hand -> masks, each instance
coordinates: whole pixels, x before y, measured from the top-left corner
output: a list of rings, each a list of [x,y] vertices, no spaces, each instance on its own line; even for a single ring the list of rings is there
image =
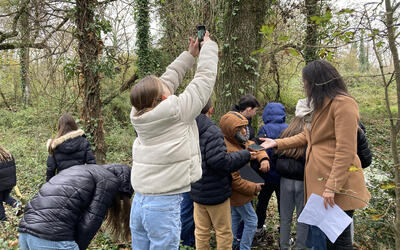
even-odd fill
[[[268,138],[258,138],[263,141],[265,141],[261,144],[259,145],[263,147],[266,149],[277,147],[277,144],[275,140]]]
[[[335,204],[334,199],[335,194],[334,191],[333,191],[329,189],[325,189],[325,190],[322,195],[322,196],[324,199],[324,206],[327,211],[328,207],[327,204],[329,204],[332,208]]]
[[[258,169],[264,173],[268,172],[270,169],[270,164],[268,160],[264,160],[260,163],[260,168]]]
[[[262,187],[264,184],[265,183],[256,183],[255,195],[257,195],[260,191]]]
[[[254,151],[249,151],[250,153],[250,160],[256,160],[256,155],[258,154]]]
[[[203,38],[203,40],[200,45],[203,46],[204,43],[212,40],[209,38],[209,32],[207,29],[206,32]]]
[[[199,54],[199,45],[198,38],[196,38],[195,42],[193,38],[193,37],[190,37],[189,39],[190,41],[189,46],[189,50],[188,50],[190,54],[194,57],[197,57]]]

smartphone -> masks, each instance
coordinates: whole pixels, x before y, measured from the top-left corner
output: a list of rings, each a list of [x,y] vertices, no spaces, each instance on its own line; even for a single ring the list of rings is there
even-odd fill
[[[206,26],[204,25],[198,25],[197,28],[197,35],[199,43],[199,47],[200,49],[200,44],[203,40],[206,32]]]
[[[265,150],[265,148],[257,144],[252,144],[248,146],[248,148],[254,151],[258,151]]]

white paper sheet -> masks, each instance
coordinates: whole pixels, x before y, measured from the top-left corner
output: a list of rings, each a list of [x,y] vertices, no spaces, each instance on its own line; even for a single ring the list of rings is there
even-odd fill
[[[335,204],[333,208],[329,205],[327,211],[324,206],[322,197],[313,193],[308,200],[299,217],[298,218],[298,222],[316,226],[322,230],[332,243],[334,243],[338,237],[352,221],[352,218],[347,215],[340,207]]]

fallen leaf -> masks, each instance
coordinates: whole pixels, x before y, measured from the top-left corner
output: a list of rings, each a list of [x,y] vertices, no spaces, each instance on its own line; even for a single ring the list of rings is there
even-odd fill
[[[12,241],[8,241],[9,248],[10,247],[16,247],[17,246],[19,242],[17,238],[16,240]]]
[[[391,189],[395,188],[395,184],[393,183],[387,183],[389,184],[384,184],[380,186],[382,189]]]
[[[350,172],[354,172],[359,170],[359,168],[357,168],[357,167],[353,165],[353,167],[352,165],[349,169]]]
[[[382,216],[381,214],[376,214],[372,216],[371,215],[371,219],[375,221],[380,219]]]

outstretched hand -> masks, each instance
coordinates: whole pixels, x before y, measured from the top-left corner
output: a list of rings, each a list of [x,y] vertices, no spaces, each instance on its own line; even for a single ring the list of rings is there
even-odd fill
[[[263,147],[266,149],[277,147],[277,144],[275,140],[268,138],[258,138],[263,141],[265,141],[261,144],[259,145]]]
[[[194,37],[189,37],[190,42],[189,45],[189,50],[188,50],[190,54],[194,57],[197,57],[198,56],[200,51],[199,48],[199,42],[197,37],[195,41],[193,38]]]

